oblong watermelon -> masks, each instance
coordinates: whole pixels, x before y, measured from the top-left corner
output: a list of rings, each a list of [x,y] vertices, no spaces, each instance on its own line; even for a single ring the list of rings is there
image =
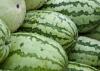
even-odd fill
[[[82,63],[85,64],[95,66],[100,66],[100,41],[98,41],[94,39],[83,36],[80,36],[78,39],[78,40],[75,47],[73,48],[69,54],[69,60]]]
[[[59,12],[65,15],[70,17],[76,24],[80,33],[84,33],[88,31],[89,31],[94,28],[98,25],[100,24],[100,0],[48,0],[48,2],[43,6],[42,10],[46,10],[55,11]]]
[[[40,35],[35,33],[34,34],[32,33],[14,33],[11,38],[12,42],[11,40],[11,47],[9,55],[6,60],[1,67],[3,69],[7,69],[21,71],[64,71],[65,69],[66,66],[67,68],[68,60],[68,59],[66,55],[64,50],[63,49],[60,44],[53,40]]]
[[[64,48],[67,48],[75,44],[78,36],[78,31],[76,26],[70,19],[70,18],[63,15],[59,13],[50,11],[46,11],[40,10],[42,11],[31,11],[27,12],[25,19],[23,24],[19,30],[19,31],[28,32],[34,32],[32,33],[36,32],[37,33],[53,39],[60,43]]]

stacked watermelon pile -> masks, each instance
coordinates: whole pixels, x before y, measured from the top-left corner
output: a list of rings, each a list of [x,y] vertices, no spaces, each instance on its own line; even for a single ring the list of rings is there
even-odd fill
[[[100,71],[100,0],[1,0],[0,5],[0,71]]]

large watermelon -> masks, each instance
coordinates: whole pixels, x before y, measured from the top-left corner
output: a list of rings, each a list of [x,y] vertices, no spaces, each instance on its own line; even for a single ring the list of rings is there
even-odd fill
[[[53,40],[37,34],[35,33],[16,33],[14,34],[13,34],[11,38],[12,42],[11,43],[11,47],[9,55],[5,62],[3,64],[1,68],[3,69],[7,69],[21,71],[64,71],[67,66],[68,62],[68,60],[64,50],[63,49],[57,42]]]
[[[40,8],[47,0],[25,0],[26,4],[26,9],[28,10]]]
[[[95,27],[100,24],[100,0],[48,0],[48,1],[44,6],[42,9],[45,10],[56,11],[61,13],[65,15],[70,17],[76,24],[80,33],[84,33],[88,31],[89,31]]]
[[[82,63],[89,65],[96,66],[100,66],[100,41],[97,41],[97,40],[82,36],[81,35],[78,39],[76,46],[73,48],[69,54],[69,60]]]
[[[22,23],[24,19],[26,11],[26,7],[25,2],[24,0],[0,0],[0,18],[5,21],[7,25],[10,29],[12,32],[16,31]]]
[[[0,66],[1,64],[1,63],[5,60],[9,53],[9,49],[10,45],[9,42],[10,44],[10,31],[6,25],[1,19],[0,22]]]
[[[25,32],[34,32],[32,33],[36,32],[37,33],[53,39],[60,43],[64,48],[68,48],[70,46],[74,45],[76,42],[78,35],[77,37],[78,32],[76,26],[70,19],[70,18],[67,17],[59,13],[50,11],[44,11],[40,10],[42,11],[31,11],[27,12],[24,23],[23,24],[19,30]]]

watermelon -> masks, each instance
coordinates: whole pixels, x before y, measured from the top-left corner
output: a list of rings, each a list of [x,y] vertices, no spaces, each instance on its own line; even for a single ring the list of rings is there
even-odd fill
[[[91,66],[85,64],[74,62],[70,61],[68,65],[68,67],[66,71],[100,71],[100,70],[97,69]]]
[[[29,10],[33,9],[33,10],[41,7],[47,0],[25,0],[26,4],[26,9]]]
[[[6,22],[6,24],[11,31],[13,32],[17,30],[19,28],[23,21],[26,13],[26,8],[25,1],[23,0],[0,0],[0,18]]]
[[[1,19],[0,22],[0,64],[5,60],[9,53],[9,49],[10,45],[9,42],[10,44],[10,31],[6,25]]]
[[[78,39],[76,46],[72,49],[68,55],[69,56],[69,60],[81,63],[93,66],[100,66],[100,41],[98,41],[94,39],[83,36],[80,36]]]
[[[48,0],[48,1],[41,9],[43,10],[56,11],[61,13],[67,16],[68,16],[74,21],[77,26],[80,33],[87,33],[85,32],[89,31],[95,27],[100,24],[100,0]]]
[[[56,12],[39,10],[37,11],[31,11],[27,12],[25,19],[23,24],[19,30],[19,31],[26,32],[33,32],[33,33],[35,32],[39,34],[50,38],[53,39],[61,44],[63,47],[65,49],[75,44],[78,36],[76,35],[78,35],[78,31],[76,26],[70,19],[70,18],[65,16],[61,14]]]
[[[20,33],[16,33],[12,34],[11,39],[11,46],[9,55],[6,60],[2,65],[1,68],[3,69],[7,69],[19,71],[64,71],[68,64],[68,59],[66,54],[65,53],[65,52],[60,44],[53,40],[49,38],[47,38],[41,35],[34,33],[26,33],[18,32]]]
[[[95,29],[91,30],[91,32],[84,35],[89,37],[100,41],[100,26],[96,27]]]

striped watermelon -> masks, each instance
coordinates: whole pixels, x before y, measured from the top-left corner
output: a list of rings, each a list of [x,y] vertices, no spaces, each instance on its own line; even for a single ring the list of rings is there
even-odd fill
[[[76,24],[80,33],[84,33],[92,29],[98,25],[100,24],[100,9],[99,11],[100,7],[100,0],[48,0],[48,2],[43,6],[42,10],[46,10],[55,11],[59,12],[70,17]]]
[[[86,36],[96,39],[100,41],[100,26],[97,27],[89,33],[84,36]]]
[[[47,0],[25,0],[26,4],[26,9],[28,10],[32,9],[36,9],[42,6]]]
[[[18,30],[25,32],[34,32],[32,33],[36,32],[37,33],[53,39],[60,43],[64,48],[68,48],[70,46],[75,44],[77,39],[77,36],[78,32],[75,24],[67,17],[59,13],[50,11],[31,11],[27,13],[25,19],[24,23],[20,29]]]
[[[10,36],[10,31],[3,21],[1,19],[0,21],[0,63],[2,63],[8,55],[9,53],[9,46],[10,40],[9,42]]]
[[[97,69],[93,67],[83,64],[75,62],[70,61],[68,65],[68,67],[66,71],[100,71],[100,70]]]
[[[67,57],[64,50],[63,49],[57,42],[53,40],[40,35],[35,33],[34,34],[32,33],[17,33],[13,34],[11,38],[12,42],[11,43],[11,47],[9,55],[5,62],[3,64],[1,68],[4,69],[9,69],[19,71],[65,71],[63,70],[67,67],[68,61]]]
[[[76,46],[73,48],[69,54],[69,60],[82,63],[89,65],[96,66],[100,66],[100,41],[97,41],[97,40],[82,36],[81,35],[78,39]]]

